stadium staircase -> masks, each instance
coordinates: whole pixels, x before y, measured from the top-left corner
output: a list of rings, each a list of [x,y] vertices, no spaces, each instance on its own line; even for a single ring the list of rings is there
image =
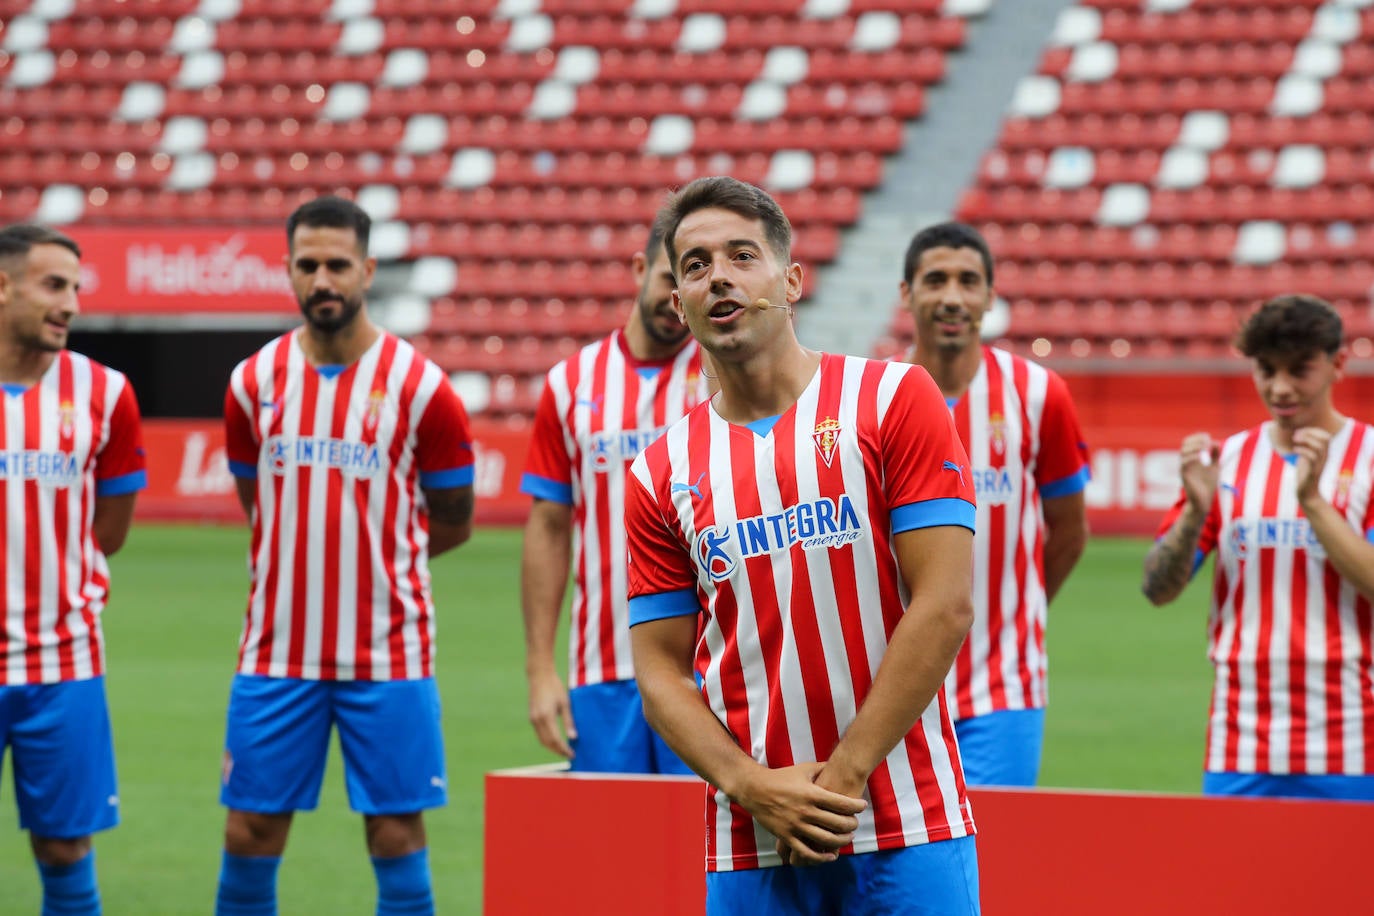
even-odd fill
[[[1014,350],[1086,369],[1174,364],[1195,367],[1226,362],[1239,318],[1264,298],[1286,292],[1308,292],[1330,299],[1346,317],[1356,357],[1374,355],[1374,154],[1374,2],[1365,0],[1086,0],[1062,13],[1036,73],[1021,81],[997,145],[981,162],[976,182],[962,197],[957,214],[982,229],[1000,258],[996,286],[1012,310],[1007,342]],[[875,348],[885,356],[911,341],[910,317],[896,308],[888,334]]]

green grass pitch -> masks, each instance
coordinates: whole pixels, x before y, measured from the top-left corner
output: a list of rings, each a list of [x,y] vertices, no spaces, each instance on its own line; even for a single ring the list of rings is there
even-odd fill
[[[107,916],[210,913],[213,905],[224,814],[217,803],[224,711],[245,597],[247,532],[237,527],[136,526],[123,552],[112,560],[113,596],[105,617],[110,673],[107,678],[117,744],[123,823],[97,839],[99,874]],[[1143,540],[1094,540],[1050,615],[1051,695],[1043,776],[1044,785],[1194,792],[1199,787],[1210,674],[1204,657],[1205,589],[1195,585],[1176,606],[1154,610],[1137,594]],[[549,761],[526,723],[518,585],[519,531],[484,528],[459,551],[434,563],[434,588],[439,609],[439,680],[443,693],[451,805],[427,816],[437,909],[444,914],[480,913],[482,846],[482,774],[489,770]],[[337,755],[330,762],[320,808],[297,817],[279,879],[282,913],[371,914],[375,892],[359,817],[348,810]],[[37,913],[40,890],[25,838],[16,828],[13,793],[7,766],[0,802],[0,915]]]

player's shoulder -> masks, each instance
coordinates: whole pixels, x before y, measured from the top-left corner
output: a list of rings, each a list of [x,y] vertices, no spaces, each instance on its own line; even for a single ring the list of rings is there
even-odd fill
[[[1237,456],[1248,447],[1261,444],[1266,440],[1268,421],[1234,432],[1222,439],[1220,449],[1221,460],[1226,461]]]
[[[407,364],[419,367],[421,377],[427,375],[441,377],[447,381],[448,375],[441,366],[411,342],[386,331],[382,331],[383,352],[388,350],[392,353],[391,362],[403,361]]]
[[[984,359],[998,362],[1004,375],[1029,381],[1043,379],[1047,387],[1053,389],[1060,389],[1067,395],[1067,387],[1061,375],[1053,369],[1039,362],[996,346],[984,345]]]
[[[124,386],[130,384],[125,373],[84,354],[73,350],[63,350],[64,356],[69,362],[74,373],[78,376],[93,379],[103,379],[106,386]]]
[[[73,369],[80,371],[105,374],[110,377],[125,378],[122,372],[78,351],[68,349],[61,352],[70,363]]]
[[[569,379],[584,373],[583,367],[589,367],[611,362],[602,358],[602,354],[613,355],[620,351],[616,339],[617,331],[585,344],[554,364],[546,373],[546,379],[550,382]]]
[[[294,329],[275,337],[265,343],[256,350],[246,356],[237,363],[231,373],[231,377],[239,377],[248,371],[250,367],[265,361],[268,366],[276,362],[279,354],[284,352],[283,348],[289,346],[295,334]]]

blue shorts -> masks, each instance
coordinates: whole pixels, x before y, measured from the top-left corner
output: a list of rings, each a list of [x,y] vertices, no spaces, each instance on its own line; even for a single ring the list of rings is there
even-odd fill
[[[1204,772],[1202,791],[1205,796],[1223,796],[1279,797],[1359,801],[1374,801],[1374,775],[1308,774],[1251,774],[1231,772]]]
[[[103,676],[49,685],[0,686],[0,761],[5,747],[10,746],[20,827],[42,838],[75,839],[116,826],[119,820],[119,804],[111,727]]]
[[[622,680],[572,688],[569,695],[570,708],[578,737],[570,742],[574,754],[570,769],[577,772],[692,775],[692,771],[651,728],[644,717],[641,697],[635,680]]]
[[[273,814],[314,809],[318,803],[332,728],[337,725],[351,809],[366,815],[402,815],[442,806],[448,800],[438,691],[433,678],[387,682],[306,680],[243,675],[234,677],[229,701],[220,803],[235,810]]]
[[[966,783],[971,786],[1009,786],[1032,787],[1037,783],[1043,743],[1045,713],[1043,709],[1004,710],[956,720],[954,724]]]
[[[833,862],[807,867],[784,866],[707,874],[706,916],[975,916],[980,913],[978,868],[974,836],[969,836],[892,850],[842,856]]]

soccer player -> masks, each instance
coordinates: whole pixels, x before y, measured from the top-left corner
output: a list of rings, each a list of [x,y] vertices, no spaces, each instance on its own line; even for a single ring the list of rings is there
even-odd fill
[[[350,201],[324,196],[301,206],[287,220],[288,272],[305,324],[268,344],[234,368],[225,399],[227,453],[242,505],[252,521],[250,597],[228,709],[221,800],[228,810],[216,912],[222,915],[276,913],[276,875],[294,812],[316,806],[332,727],[338,729],[351,807],[362,814],[378,887],[378,916],[434,912],[423,811],[446,803],[445,765],[433,663],[435,626],[427,560],[461,544],[470,536],[474,470],[466,413],[443,372],[412,347],[371,323],[363,304],[377,264],[367,253],[370,219]]]
[[[147,486],[139,414],[133,390],[122,374],[66,349],[69,325],[79,312],[80,249],[72,239],[47,227],[21,224],[0,229],[0,470],[6,509],[0,539],[4,545],[5,620],[0,632],[0,759],[9,746],[21,829],[27,829],[43,887],[43,913],[90,916],[101,911],[91,836],[118,824],[118,796],[110,720],[104,687],[104,642],[99,621],[110,589],[107,559],[121,548],[130,526],[137,492]]]
[[[940,686],[971,621],[973,487],[953,422],[928,374],[918,367],[819,353],[800,346],[788,315],[801,294],[802,269],[790,259],[791,227],[775,201],[760,189],[723,176],[690,182],[671,202],[665,245],[678,282],[674,302],[719,375],[719,392],[669,429],[634,462],[626,490],[632,652],[648,719],[665,741],[709,783],[707,802],[707,913],[713,915],[771,913],[965,914],[978,912],[976,852],[956,740]]]
[[[1215,672],[1203,783],[1204,794],[1286,796],[1374,800],[1374,638],[1370,625],[1374,586],[1374,428],[1338,413],[1331,396],[1347,361],[1341,318],[1327,302],[1309,295],[1285,295],[1264,303],[1242,326],[1236,346],[1250,361],[1256,390],[1272,419],[1217,443],[1204,431],[1186,436],[1180,450],[1181,497],[1165,519],[1144,564],[1143,592],[1157,606],[1175,600],[1209,553],[1217,552],[1208,629],[1208,650]]]
[[[550,370],[536,415],[522,491],[534,497],[523,542],[522,601],[525,621],[530,720],[543,746],[570,759],[574,771],[645,773],[691,773],[645,722],[631,662],[626,600],[624,485],[630,463],[648,443],[707,396],[698,346],[670,304],[674,278],[663,252],[663,224],[655,221],[643,252],[635,253],[631,266],[640,292],[623,329],[587,347]],[[574,573],[568,689],[556,670],[553,647],[571,563]]]
[[[977,500],[974,570],[975,621],[946,682],[966,777],[970,785],[1032,786],[1037,782],[1043,742],[1047,668],[1045,634],[1048,605],[1069,575],[1084,549],[1087,533],[1084,492],[1089,476],[1086,449],[1073,403],[1063,379],[1038,364],[981,343],[980,325],[994,298],[992,256],[984,239],[970,226],[952,222],[931,226],[914,235],[906,254],[900,297],[915,319],[915,346],[907,360],[927,369],[942,392],[969,456]]]

